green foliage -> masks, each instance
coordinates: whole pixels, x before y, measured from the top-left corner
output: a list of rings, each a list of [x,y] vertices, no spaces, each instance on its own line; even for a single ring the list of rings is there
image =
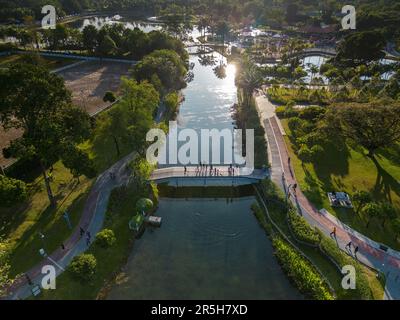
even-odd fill
[[[104,102],[108,102],[112,103],[116,101],[116,97],[114,93],[110,91],[107,91],[104,96],[103,99]]]
[[[356,273],[356,285],[355,294],[352,296],[356,299],[365,300],[369,300],[373,299],[372,293],[369,286],[368,280],[364,274],[358,262],[348,256],[342,251],[338,248],[336,244],[333,240],[326,237],[320,233],[321,238],[320,249],[333,259],[340,268],[344,266],[349,265],[354,266]]]
[[[335,60],[339,63],[344,62],[348,64],[356,64],[354,65],[365,63],[373,60],[377,60],[384,57],[383,50],[386,43],[383,37],[381,31],[370,31],[358,32],[352,33],[346,36],[339,46],[337,56]]]
[[[296,212],[290,211],[288,217],[289,222],[291,229],[295,235],[298,240],[314,245],[316,245],[320,242],[320,238],[318,232],[311,228],[308,224],[303,217],[299,216]]]
[[[5,287],[11,283],[10,275],[9,274],[10,270],[10,266],[9,262],[11,251],[9,242],[1,240],[0,238],[0,297],[2,297],[5,292],[3,291]]]
[[[273,240],[273,245],[275,249],[275,254],[280,263],[287,274],[291,278],[302,293],[316,300],[333,300],[334,298],[330,292],[327,285],[310,263],[300,255],[288,244],[276,236]]]
[[[70,271],[74,278],[80,281],[88,282],[88,281],[92,280],[94,276],[96,271],[97,261],[94,255],[92,254],[82,254],[75,257],[74,257],[71,263],[68,268],[69,272]]]
[[[64,84],[64,80],[60,77],[51,73],[43,67],[29,64],[15,64],[5,71],[0,71],[0,99],[2,103],[0,114],[2,122],[6,129],[12,128],[23,129],[23,136],[11,142],[11,146],[7,150],[8,154],[18,159],[36,157],[40,161],[43,173],[45,175],[45,168],[54,162],[74,145],[81,143],[89,137],[91,127],[89,115],[81,109],[71,105],[71,96]],[[45,180],[50,202],[54,205],[54,200],[48,179]]]
[[[96,244],[103,248],[107,248],[113,246],[116,241],[116,239],[115,235],[113,231],[109,229],[103,229],[103,230],[99,232],[96,236]]]
[[[97,174],[93,160],[89,158],[89,155],[85,152],[77,147],[71,146],[66,153],[62,156],[62,161],[65,167],[69,169],[74,177],[78,177],[84,174],[88,178],[94,178]]]
[[[164,102],[169,114],[171,115],[176,113],[179,105],[179,98],[178,93],[174,91],[166,95],[165,99],[164,97]]]
[[[284,106],[280,106],[276,108],[275,112],[278,117],[278,118],[283,119],[287,117],[286,114],[286,107]]]
[[[108,111],[98,117],[92,140],[94,149],[96,154],[102,154],[101,150],[106,149],[109,145],[114,145],[117,160],[122,154],[126,154],[129,151],[136,151],[142,154],[146,149],[148,144],[146,141],[146,133],[154,126],[153,115],[159,103],[159,94],[151,84],[147,82],[143,82],[139,83],[134,80],[122,78],[122,90],[123,94],[121,100]]]
[[[247,95],[243,94],[243,90],[241,90],[239,96],[239,105],[236,105],[236,111],[235,118],[238,124],[238,127],[243,129],[248,128],[254,129],[255,165],[256,168],[263,168],[264,166],[268,166],[268,161],[267,144],[265,138],[265,133],[263,128],[261,125],[254,98],[252,96],[249,100]]]
[[[314,158],[314,154],[312,150],[307,146],[306,145],[302,145],[298,151],[297,154],[300,159],[304,162],[312,162]]]
[[[267,95],[270,100],[275,103],[281,105],[287,105],[288,103],[301,104],[309,104],[326,105],[330,103],[330,94],[325,88],[319,89],[293,88],[273,87],[267,90]],[[313,110],[317,113],[322,110]]]
[[[267,221],[266,215],[265,214],[258,204],[257,202],[256,202],[252,204],[251,209],[253,213],[257,219],[261,226],[267,233],[267,234],[271,235],[273,231],[271,226]]]
[[[143,58],[141,62],[134,67],[134,76],[139,81],[146,80],[151,81],[153,76],[156,74],[162,85],[166,90],[178,90],[184,88],[186,84],[184,78],[186,76],[187,72],[186,62],[182,60],[180,56],[175,51],[169,50],[157,50]]]
[[[331,106],[325,116],[325,122],[333,131],[342,136],[365,148],[369,153],[368,155],[372,157],[378,149],[392,146],[400,140],[400,104],[396,103],[392,104],[388,104],[379,101],[366,104],[353,103],[342,105]]]
[[[0,175],[0,207],[10,207],[14,205],[19,204],[23,202],[27,199],[28,194],[27,193],[27,186],[23,181],[11,178],[5,177],[7,176]]]
[[[145,198],[140,198],[136,204],[136,210],[141,213],[144,212],[144,213],[148,213],[152,210],[154,206],[153,202],[149,199]]]
[[[138,184],[142,184],[146,183],[149,179],[153,170],[154,170],[154,165],[151,165],[147,160],[143,158],[138,157],[130,163],[130,166],[132,170],[134,179]]]
[[[106,56],[109,55],[114,55],[117,51],[117,46],[113,39],[108,35],[106,35],[101,41],[98,46],[97,49],[98,53],[99,53]]]

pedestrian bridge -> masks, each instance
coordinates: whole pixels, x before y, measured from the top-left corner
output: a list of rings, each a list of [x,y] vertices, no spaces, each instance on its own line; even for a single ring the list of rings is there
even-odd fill
[[[236,168],[232,169],[228,166],[213,166],[211,171],[209,165],[207,168],[187,167],[187,170],[183,167],[170,167],[157,169],[152,174],[149,180],[159,184],[164,183],[174,186],[222,186],[254,184],[270,176],[268,169],[262,169]]]

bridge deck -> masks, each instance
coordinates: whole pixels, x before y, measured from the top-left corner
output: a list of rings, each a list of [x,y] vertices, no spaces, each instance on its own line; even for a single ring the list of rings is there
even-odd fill
[[[256,169],[252,170],[248,168],[234,168],[234,172],[229,170],[229,166],[215,166],[212,171],[208,168],[199,169],[195,167],[187,167],[186,174],[184,168],[185,167],[170,167],[158,169],[153,172],[150,178],[151,181],[167,181],[170,179],[205,179],[203,178],[212,179],[231,179],[234,177],[252,180],[256,181],[258,180],[262,180],[269,176],[268,170]],[[217,172],[215,174],[215,168]]]

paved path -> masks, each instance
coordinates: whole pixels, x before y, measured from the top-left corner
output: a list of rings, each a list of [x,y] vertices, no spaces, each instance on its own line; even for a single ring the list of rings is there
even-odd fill
[[[268,171],[266,170],[243,168],[234,168],[234,173],[232,174],[229,169],[229,166],[214,166],[212,171],[210,171],[210,167],[201,169],[192,166],[188,166],[186,173],[183,166],[177,167],[170,167],[158,169],[153,172],[149,180],[156,181],[165,181],[169,179],[197,179],[195,178],[203,179],[205,178],[210,179],[214,178],[221,179],[225,178],[229,180],[233,178],[242,178],[256,181],[265,179],[268,175]],[[217,173],[216,175],[214,169],[217,169]]]
[[[365,264],[384,273],[387,279],[385,291],[385,299],[400,299],[400,253],[389,248],[387,251],[380,249],[380,244],[360,234],[343,223],[327,212],[322,213],[310,203],[298,187],[295,195],[289,191],[292,200],[307,221],[313,226],[318,228],[328,236],[336,226],[336,242],[341,249]],[[257,107],[264,127],[266,132],[266,136],[272,156],[271,161],[272,180],[283,190],[287,193],[288,186],[297,183],[296,179],[289,162],[287,150],[282,130],[274,111],[275,107],[263,96],[256,97]],[[359,253],[355,257],[353,252],[349,252],[345,247],[350,241],[359,248]]]
[[[65,269],[74,257],[84,252],[88,249],[86,236],[80,237],[80,227],[91,233],[91,242],[95,239],[95,235],[102,229],[109,197],[112,190],[116,187],[127,183],[129,179],[129,175],[126,166],[135,155],[132,153],[119,161],[99,176],[91,190],[86,202],[82,216],[79,225],[75,226],[75,230],[68,240],[64,242],[65,250],[60,248],[51,254],[48,259],[45,259],[26,273],[28,274],[33,283],[41,285],[42,276],[41,272],[43,265],[52,265],[56,268],[57,276],[63,272],[61,268]],[[31,287],[26,278],[22,276],[14,282],[14,284],[9,288],[7,299],[25,299],[31,295]],[[117,176],[112,180],[110,174],[112,172]]]

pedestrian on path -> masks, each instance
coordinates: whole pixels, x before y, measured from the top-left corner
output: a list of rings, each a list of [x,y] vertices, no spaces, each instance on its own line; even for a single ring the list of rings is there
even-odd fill
[[[86,241],[87,247],[89,247],[91,242],[90,238],[87,238]]]
[[[336,227],[334,227],[332,232],[330,234],[331,237],[335,237],[336,239]]]
[[[64,243],[61,243],[61,246],[62,250],[65,250],[65,246]]]
[[[81,227],[80,228],[80,237],[81,237],[85,234],[85,230]]]
[[[86,233],[87,235],[87,237],[90,241],[91,237],[91,234],[88,230]]]
[[[357,254],[359,250],[359,248],[357,245],[354,250],[354,254],[356,258],[357,256]]]
[[[348,248],[350,251],[352,246],[352,241],[350,241],[346,246],[345,248]]]
[[[29,275],[27,274],[25,274],[25,277],[29,285],[32,286],[33,284],[33,283]]]

